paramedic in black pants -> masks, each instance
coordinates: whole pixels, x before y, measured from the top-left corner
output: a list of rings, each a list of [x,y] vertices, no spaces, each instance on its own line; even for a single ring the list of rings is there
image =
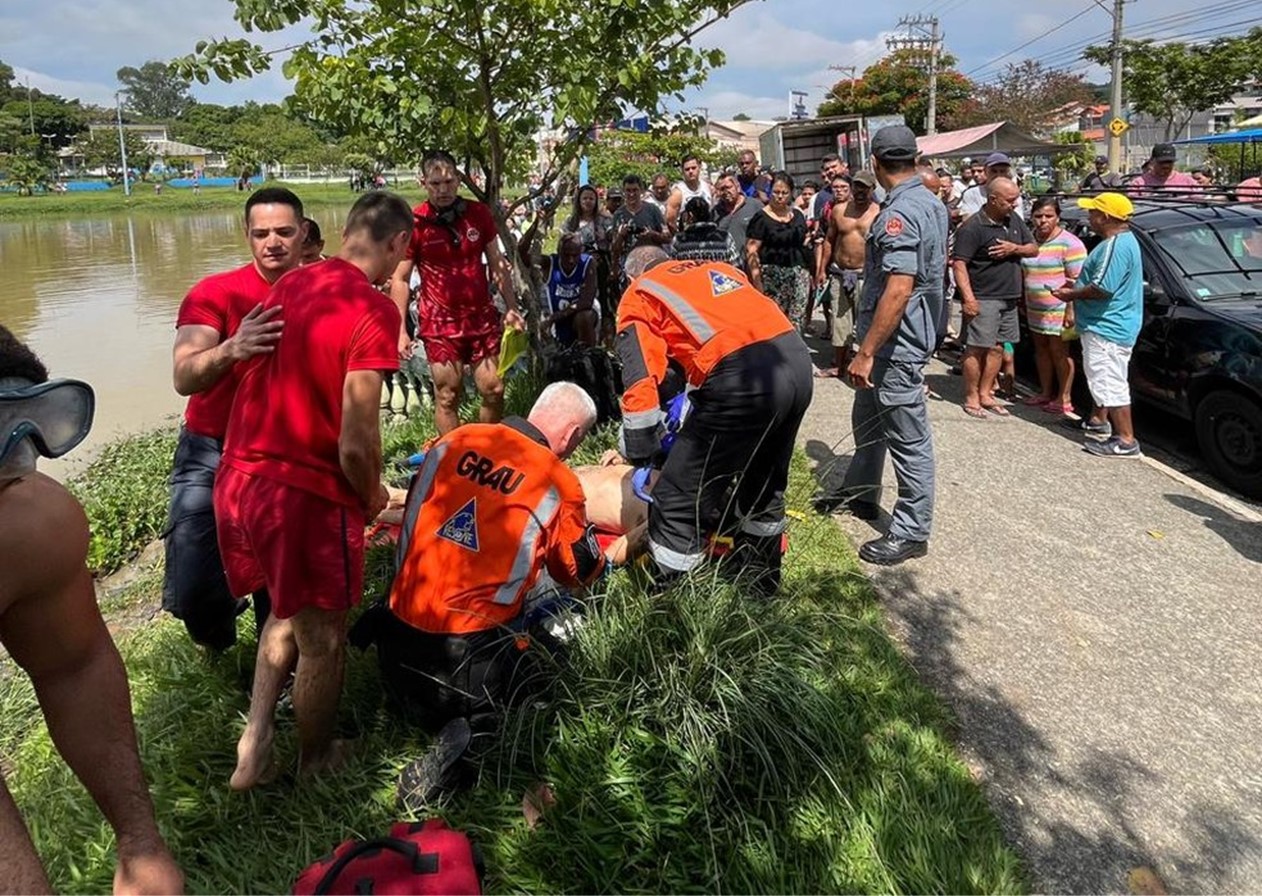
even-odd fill
[[[768,596],[778,589],[785,518],[784,495],[798,428],[812,397],[813,382],[809,351],[789,319],[733,266],[721,262],[669,261],[657,247],[641,247],[628,256],[627,273],[634,278],[619,304],[617,344],[625,385],[622,401],[625,457],[638,467],[652,461],[659,449],[663,425],[659,389],[672,360],[683,369],[693,406],[662,468],[649,510],[649,551],[662,585],[692,571],[705,557],[704,533],[723,530],[729,520],[737,525],[731,563],[759,595]]]

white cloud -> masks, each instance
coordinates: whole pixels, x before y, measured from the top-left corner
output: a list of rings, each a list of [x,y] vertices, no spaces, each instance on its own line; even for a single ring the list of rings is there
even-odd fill
[[[788,114],[788,93],[779,97],[761,96],[732,90],[702,93],[690,108],[706,107],[712,119],[730,119],[738,113],[744,113],[752,118],[769,120]]]
[[[745,15],[736,14],[715,24],[700,35],[697,42],[706,48],[720,47],[727,54],[729,66],[756,69],[762,72],[778,70],[798,70],[835,64],[850,64],[848,60],[871,54],[873,41],[866,39],[840,41],[822,36],[822,29],[807,30],[786,25],[781,17],[759,10]]]

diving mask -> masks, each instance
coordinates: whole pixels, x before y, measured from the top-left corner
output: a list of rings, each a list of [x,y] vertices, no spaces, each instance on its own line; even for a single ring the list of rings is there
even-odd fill
[[[35,384],[25,378],[0,378],[0,479],[28,474],[33,470],[37,452],[47,458],[57,458],[69,452],[83,440],[91,429],[95,406],[94,392],[88,384],[77,380],[57,379]]]

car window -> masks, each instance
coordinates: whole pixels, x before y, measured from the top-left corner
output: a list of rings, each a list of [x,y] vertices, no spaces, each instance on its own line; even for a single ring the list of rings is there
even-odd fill
[[[1172,264],[1173,269],[1184,278],[1189,292],[1202,300],[1239,296],[1243,294],[1262,294],[1262,217],[1213,222],[1202,221],[1161,229],[1152,233],[1153,241]]]

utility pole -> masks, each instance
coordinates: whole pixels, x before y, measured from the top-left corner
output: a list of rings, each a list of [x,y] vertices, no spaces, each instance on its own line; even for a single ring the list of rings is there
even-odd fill
[[[29,78],[26,79],[26,90],[28,102],[28,108],[29,116],[31,137],[36,135],[33,108],[33,101]]]
[[[116,95],[116,107],[118,135],[122,167],[125,196],[130,196],[130,186],[128,165],[125,146],[124,133],[121,118],[121,101],[117,92]]]
[[[857,78],[857,66],[851,65],[852,66],[831,65],[827,68],[832,71],[836,71],[843,74],[849,73],[850,97],[850,101],[853,105],[855,90],[855,82]],[[834,97],[837,94],[833,93]]]
[[[915,50],[927,56],[926,65],[929,79],[928,106],[925,125],[927,135],[931,136],[936,133],[937,78],[941,49],[944,38],[938,18],[934,16],[917,15],[901,17],[898,27],[907,29],[902,37],[891,37],[886,40],[887,47],[891,50]]]
[[[1113,9],[1113,22],[1111,52],[1111,78],[1110,122],[1122,118],[1124,113],[1122,84],[1123,68],[1123,53],[1122,44],[1124,0],[1114,0]],[[1122,134],[1110,131],[1108,158],[1110,171],[1121,174]]]

